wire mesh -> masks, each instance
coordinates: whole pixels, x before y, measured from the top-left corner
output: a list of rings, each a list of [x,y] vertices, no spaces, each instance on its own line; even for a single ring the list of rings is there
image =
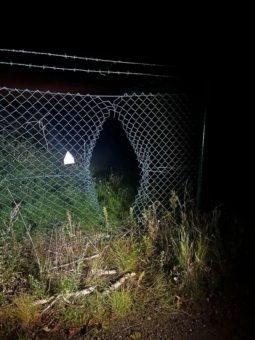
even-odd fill
[[[134,94],[108,98],[101,96],[79,95],[12,89],[0,87],[0,130],[1,142],[0,165],[0,219],[5,220],[10,217],[10,210],[18,206],[24,217],[30,224],[50,226],[64,220],[68,210],[76,220],[83,226],[98,226],[103,220],[102,212],[99,206],[95,185],[90,169],[92,153],[104,124],[112,111],[117,116],[134,150],[139,164],[141,180],[133,206],[136,217],[150,205],[157,201],[167,206],[172,189],[182,195],[187,180],[195,189],[197,178],[199,132],[196,126],[196,109],[192,101],[183,94],[160,94],[156,95]],[[75,160],[75,164],[63,164],[68,151]]]
[[[194,104],[188,97],[182,94],[148,95],[138,95],[134,94],[129,96],[128,95],[118,98],[115,102],[118,108],[119,118],[137,157],[141,171],[141,179],[137,197],[134,203],[134,211],[138,215],[149,206],[156,202],[159,202],[168,209],[171,195],[171,191],[175,191],[178,195],[183,196],[185,189],[185,185],[190,184],[190,190],[194,192],[197,180],[198,136],[195,115],[196,110]]]

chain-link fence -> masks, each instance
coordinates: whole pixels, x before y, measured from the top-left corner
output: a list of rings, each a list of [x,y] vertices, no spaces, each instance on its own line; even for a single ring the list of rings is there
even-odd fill
[[[4,88],[0,88],[0,135],[1,141],[0,164],[0,219],[5,220],[9,218],[11,209],[18,207],[23,213],[23,218],[32,225],[36,221],[49,226],[66,218],[66,211],[70,211],[74,218],[81,224],[95,226],[102,221],[102,212],[98,202],[95,184],[90,171],[92,153],[107,118],[113,113],[120,122],[134,151],[138,161],[140,174],[140,185],[133,206],[136,217],[153,202],[160,201],[164,206],[168,204],[171,191],[174,190],[181,195],[187,182],[196,190],[199,149],[199,130],[197,124],[197,109],[191,99],[183,94],[165,94],[152,95],[136,94],[111,97],[65,94]]]

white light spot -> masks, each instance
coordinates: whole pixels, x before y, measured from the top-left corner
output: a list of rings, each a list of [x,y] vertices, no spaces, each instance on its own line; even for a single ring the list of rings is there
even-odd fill
[[[65,156],[64,159],[64,163],[65,165],[70,164],[74,164],[75,162],[74,158],[70,152],[68,151],[67,151]]]

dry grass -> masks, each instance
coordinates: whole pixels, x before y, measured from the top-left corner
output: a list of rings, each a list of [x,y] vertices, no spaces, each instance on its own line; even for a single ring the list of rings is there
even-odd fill
[[[122,318],[137,309],[141,309],[160,304],[162,309],[179,309],[186,303],[195,301],[209,289],[213,291],[216,287],[221,268],[220,256],[221,246],[219,239],[217,226],[219,213],[203,214],[197,212],[191,201],[181,204],[176,194],[172,193],[170,211],[165,210],[158,202],[142,213],[140,221],[131,220],[129,234],[111,231],[111,237],[93,231],[89,233],[74,223],[71,214],[67,213],[66,221],[49,231],[36,231],[31,235],[29,226],[25,226],[25,231],[22,237],[15,234],[15,220],[12,215],[11,227],[8,233],[1,232],[1,250],[7,251],[7,256],[1,258],[0,268],[1,290],[0,303],[0,315],[1,333],[6,332],[6,317],[8,320],[8,332],[19,324],[21,328],[25,328],[32,323],[40,327],[43,316],[48,316],[45,328],[51,324],[83,326],[93,319],[102,324],[108,324],[111,319]],[[17,208],[15,214],[19,213]]]

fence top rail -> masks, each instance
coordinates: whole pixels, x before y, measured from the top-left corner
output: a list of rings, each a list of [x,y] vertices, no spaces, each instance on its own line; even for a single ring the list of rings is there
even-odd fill
[[[16,92],[30,93],[44,95],[51,95],[55,96],[59,95],[64,96],[81,97],[86,98],[84,97],[99,98],[112,98],[143,97],[159,97],[170,96],[168,97],[175,96],[181,96],[185,95],[185,94],[181,92],[165,93],[149,93],[147,94],[143,92],[139,93],[132,92],[134,93],[131,94],[125,93],[121,95],[99,95],[85,94],[66,92],[56,92],[47,90],[47,91],[25,89],[14,88],[6,87],[2,87],[0,86],[0,93],[2,92],[1,91]]]

